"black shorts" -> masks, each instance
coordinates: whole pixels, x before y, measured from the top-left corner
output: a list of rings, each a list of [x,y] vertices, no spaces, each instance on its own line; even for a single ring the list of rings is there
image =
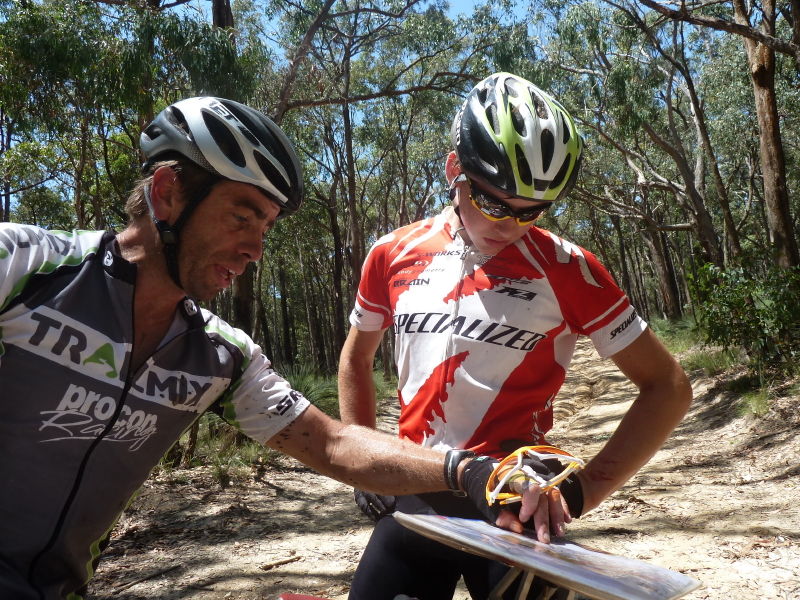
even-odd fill
[[[421,600],[452,600],[458,581],[462,576],[473,600],[485,600],[510,569],[501,563],[455,549],[416,533],[400,524],[388,515],[377,523],[355,574],[348,600],[394,600],[396,596],[402,594]],[[483,518],[469,499],[456,497],[450,492],[435,493],[397,497],[396,511],[412,514],[439,514],[464,518],[479,519]],[[538,597],[545,585],[542,581],[540,585],[534,584],[526,598],[532,600]],[[514,599],[517,591],[517,581],[504,594],[503,598]]]

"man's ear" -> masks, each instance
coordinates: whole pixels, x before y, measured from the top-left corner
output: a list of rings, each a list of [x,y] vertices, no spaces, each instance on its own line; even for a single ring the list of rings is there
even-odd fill
[[[456,156],[455,151],[451,151],[446,159],[445,172],[448,183],[451,187],[453,181],[460,173],[460,165]]]
[[[174,223],[184,208],[184,204],[181,189],[180,181],[175,170],[170,167],[162,166],[157,169],[154,174],[150,192],[152,205],[156,216],[159,220],[166,221],[170,224]]]

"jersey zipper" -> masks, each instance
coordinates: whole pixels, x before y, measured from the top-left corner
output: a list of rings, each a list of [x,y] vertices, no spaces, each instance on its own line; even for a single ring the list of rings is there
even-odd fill
[[[461,263],[458,280],[456,287],[456,292],[451,313],[451,325],[447,334],[447,339],[443,359],[443,364],[450,358],[454,358],[454,346],[455,344],[452,324],[459,316],[461,296],[467,271],[468,260],[471,254],[471,246],[463,242],[463,238],[460,238],[463,244],[463,250],[459,259]],[[440,382],[440,392],[439,397],[444,398],[448,381],[448,373],[449,369],[443,369]]]
[[[93,440],[85,454],[77,472],[73,486],[63,507],[50,538],[41,551],[32,559],[28,572],[28,584],[38,592],[40,600],[46,600],[44,592],[37,587],[34,580],[34,574],[37,566],[42,557],[54,547],[57,540],[62,531],[65,521],[80,488],[89,461],[98,446],[115,426],[127,399],[128,393],[133,382],[132,371],[133,344],[132,342],[125,381],[115,411],[104,430]],[[132,304],[131,320],[132,340],[135,340],[135,328],[134,309]],[[135,285],[134,281],[132,296],[135,297]]]

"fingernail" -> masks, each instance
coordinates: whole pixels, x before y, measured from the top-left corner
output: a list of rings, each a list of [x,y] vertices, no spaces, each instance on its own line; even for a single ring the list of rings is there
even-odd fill
[[[557,529],[557,533],[559,537],[563,537],[564,535],[564,525],[562,524],[558,524]]]

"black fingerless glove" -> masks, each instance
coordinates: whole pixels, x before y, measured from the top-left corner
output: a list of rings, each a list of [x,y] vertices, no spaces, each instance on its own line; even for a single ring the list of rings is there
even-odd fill
[[[383,517],[395,511],[396,497],[389,495],[380,495],[356,489],[354,489],[354,498],[356,503],[360,510],[374,522],[376,522]]]
[[[468,496],[490,523],[494,524],[501,510],[509,510],[517,514],[521,506],[519,502],[503,505],[496,501],[491,507],[486,500],[486,486],[489,479],[499,461],[490,457],[482,456],[474,459],[467,463],[463,470],[461,480],[462,487],[466,490]],[[549,478],[555,473],[543,462],[530,458],[525,458],[522,464],[530,467],[533,471]]]
[[[569,508],[570,515],[574,518],[580,518],[583,512],[584,501],[582,485],[576,473],[573,473],[558,485],[559,489]]]

